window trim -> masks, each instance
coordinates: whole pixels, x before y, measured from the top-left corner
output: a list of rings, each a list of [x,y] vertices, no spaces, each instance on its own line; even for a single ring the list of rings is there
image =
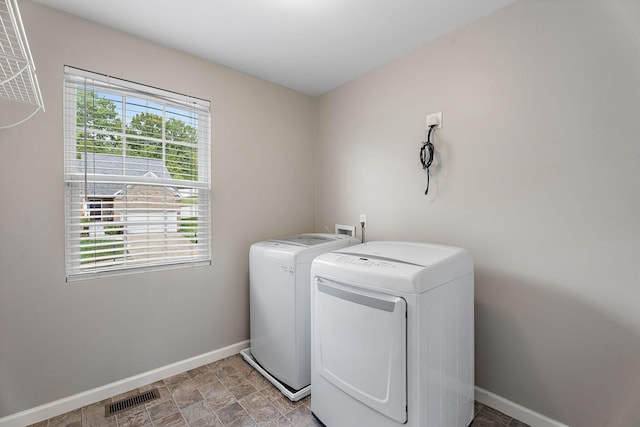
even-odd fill
[[[64,66],[64,88],[65,204],[65,262],[67,282],[92,278],[203,265],[211,265],[212,228],[211,223],[211,102],[202,99],[68,66]],[[117,196],[106,210],[105,203],[98,195],[89,195],[88,184],[118,183],[128,189],[137,186],[147,186],[150,191],[161,190],[165,195],[165,207],[168,192],[182,188],[197,199],[197,239],[192,241],[196,248],[188,248],[182,256],[146,255],[151,261],[147,266],[140,260],[135,261],[127,251],[131,249],[132,240],[123,239],[124,256],[116,256],[122,263],[114,261],[111,266],[99,267],[96,260],[94,268],[86,267],[86,261],[82,261],[82,240],[83,230],[80,211],[90,212],[89,203],[100,203],[102,212],[109,209],[109,218],[102,216],[98,220],[90,219],[92,226],[116,224]],[[121,175],[114,174],[105,176],[87,173],[88,155],[99,156],[99,152],[81,152],[77,150],[77,136],[76,83],[90,81],[91,89],[102,89],[106,92],[116,93],[125,100],[129,97],[144,96],[163,106],[163,112],[168,107],[193,112],[197,120],[195,129],[197,145],[193,146],[187,142],[168,140],[164,138],[165,113],[162,117],[163,138],[151,140],[162,144],[162,164],[167,173],[160,177],[152,173],[142,176],[126,174],[127,159],[139,158],[151,159],[147,157],[128,155],[126,141],[133,138],[126,130],[126,103],[122,105],[122,131],[112,133],[122,138],[122,153],[114,156],[122,158],[124,169]],[[169,144],[194,148],[197,153],[197,177],[192,180],[174,178],[168,175],[165,147]],[[166,237],[170,228],[180,232],[184,224],[180,222],[180,210],[176,212],[175,221],[170,221],[166,206],[162,214],[148,213],[146,223],[149,231],[152,222],[156,225],[164,224],[164,243],[147,243],[153,250],[163,247],[161,254],[166,254],[170,239]],[[78,157],[84,155],[84,173],[79,173],[75,165]],[[125,230],[134,223],[121,219],[122,231],[113,234],[125,234]],[[78,207],[78,194],[83,193],[85,207]],[[132,208],[126,208],[131,214],[136,211]],[[82,184],[84,190],[78,190]],[[95,233],[93,239],[98,242]],[[158,217],[164,218],[157,222]],[[148,203],[153,204],[153,198]]]

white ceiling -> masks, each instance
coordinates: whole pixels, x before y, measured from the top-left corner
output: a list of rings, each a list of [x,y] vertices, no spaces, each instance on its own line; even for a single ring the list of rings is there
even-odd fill
[[[34,1],[197,56],[314,96],[321,94],[387,62],[401,56],[434,39],[515,1],[511,0],[173,0],[34,0]]]

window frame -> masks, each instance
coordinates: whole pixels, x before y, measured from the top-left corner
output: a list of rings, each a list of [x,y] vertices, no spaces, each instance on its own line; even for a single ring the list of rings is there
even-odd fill
[[[211,105],[209,101],[65,65],[64,76],[65,226],[65,260],[67,281],[193,266],[211,265]],[[100,134],[111,135],[121,140],[120,154],[106,154],[99,152],[96,140],[93,153],[87,149],[86,127],[87,107],[77,110],[77,95],[79,90],[89,90],[122,98],[120,109],[121,130],[102,130]],[[162,131],[160,139],[132,134],[127,126],[128,99],[140,97],[156,105],[162,105]],[[165,133],[167,117],[182,112],[193,119],[194,141],[171,140]],[[160,159],[128,150],[127,141],[136,139],[142,147],[160,143],[162,147]],[[144,162],[162,163],[162,173],[135,174],[128,167],[129,163]],[[94,166],[99,155],[113,161],[121,158],[121,170],[114,169],[108,174],[101,174]],[[143,203],[127,199],[129,190],[139,187],[157,196],[146,196],[147,209],[133,206]],[[106,184],[122,187],[107,204],[103,195],[90,194],[90,189]],[[78,111],[84,115],[85,151],[78,150]],[[180,220],[185,196],[192,206],[195,200],[196,209],[190,206],[188,211],[197,213],[196,219],[191,218],[185,223]],[[167,145],[177,150],[178,167],[174,165],[174,173],[168,171]],[[133,221],[133,214],[137,211],[147,212],[145,221]],[[145,243],[146,248],[142,255],[133,256],[134,241],[137,254]],[[105,234],[116,243],[105,242]],[[144,230],[140,232],[141,225],[147,227],[146,240]],[[187,171],[175,176],[175,169]],[[93,169],[89,169],[90,158],[94,161]],[[86,259],[87,253],[93,253],[93,258]],[[105,227],[111,227],[110,232],[105,233]],[[84,221],[82,215],[89,215]]]

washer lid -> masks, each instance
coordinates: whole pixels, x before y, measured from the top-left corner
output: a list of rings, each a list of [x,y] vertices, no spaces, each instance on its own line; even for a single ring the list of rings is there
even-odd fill
[[[322,244],[342,239],[342,237],[336,235],[316,233],[311,233],[307,234],[303,234],[274,239],[268,240],[271,242],[275,242],[308,247]]]

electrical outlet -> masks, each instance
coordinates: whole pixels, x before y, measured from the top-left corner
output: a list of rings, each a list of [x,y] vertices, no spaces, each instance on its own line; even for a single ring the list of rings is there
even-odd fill
[[[364,223],[364,227],[366,228],[366,214],[360,214],[360,222],[361,224]]]
[[[437,113],[432,113],[427,115],[426,118],[426,126],[428,131],[430,127],[431,126],[435,124],[436,125],[436,129],[438,129],[442,127],[442,112],[435,112]]]

